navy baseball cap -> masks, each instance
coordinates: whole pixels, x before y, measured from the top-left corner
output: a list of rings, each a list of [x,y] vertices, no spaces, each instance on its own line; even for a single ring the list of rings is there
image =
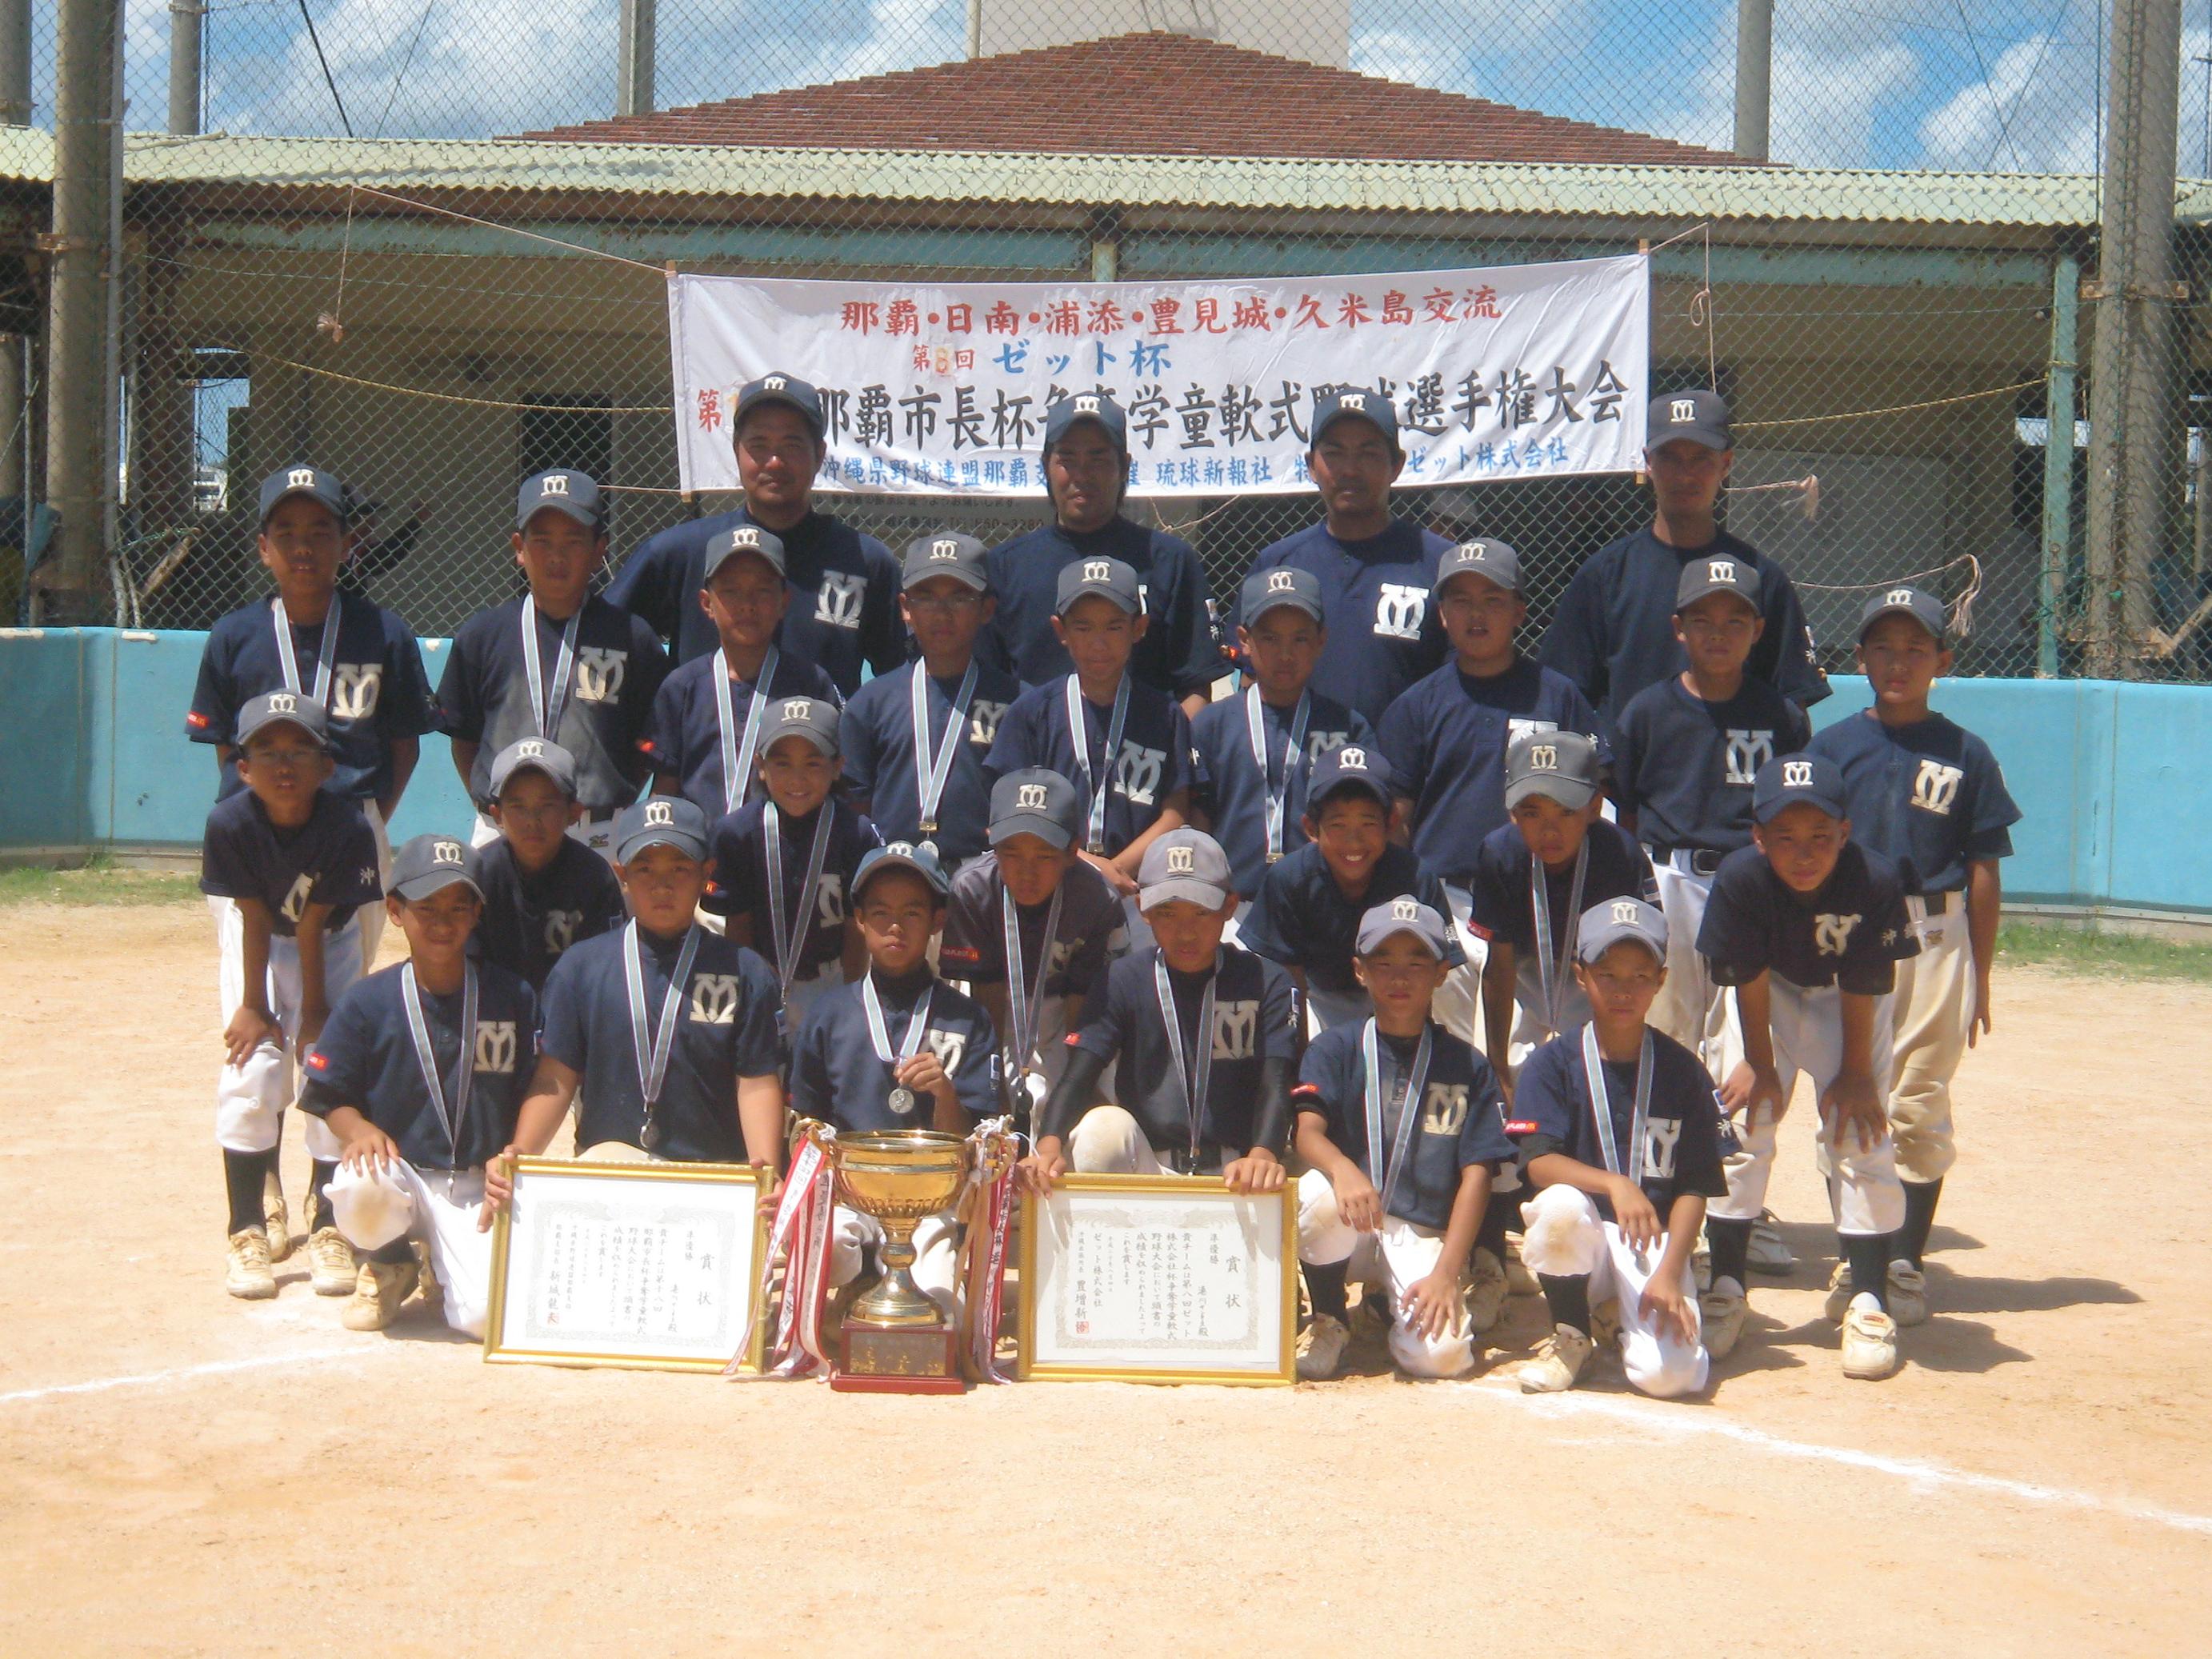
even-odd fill
[[[1526,732],[1510,744],[1507,754],[1504,799],[1508,809],[1531,797],[1541,796],[1570,811],[1579,811],[1599,793],[1601,769],[1597,744],[1592,737],[1561,728]]]
[[[709,827],[705,813],[696,804],[683,797],[654,795],[624,808],[617,818],[613,840],[617,862],[627,863],[641,852],[659,844],[671,847],[697,860],[707,858]]]
[[[319,748],[329,749],[327,714],[323,705],[309,695],[288,691],[273,691],[252,698],[241,708],[234,728],[234,744],[242,750],[257,733],[274,725],[290,724],[305,732]]]
[[[811,384],[781,371],[773,371],[743,386],[738,392],[732,426],[733,438],[750,412],[766,404],[780,404],[795,410],[808,424],[819,444],[826,434],[826,422],[817,389]]]
[[[278,471],[264,480],[259,489],[259,525],[264,526],[278,504],[295,497],[307,497],[323,504],[343,525],[349,519],[349,497],[343,483],[333,474],[311,465],[301,465]]]
[[[1043,768],[1029,768],[1006,774],[994,786],[990,798],[988,837],[994,846],[1017,835],[1035,835],[1056,848],[1064,849],[1078,840],[1085,826],[1084,804],[1076,786],[1060,773]]]
[[[484,895],[468,866],[466,845],[453,836],[427,833],[410,839],[393,852],[391,874],[385,892],[409,901],[420,901],[453,884],[466,885],[481,901]]]
[[[1139,910],[1148,910],[1173,901],[1184,900],[1213,910],[1220,909],[1233,896],[1230,860],[1218,842],[1204,832],[1185,826],[1162,835],[1148,847],[1139,865]]]
[[[1863,641],[1868,631],[1881,619],[1890,615],[1907,615],[1923,627],[1939,645],[1945,643],[1948,629],[1948,615],[1942,601],[1923,590],[1908,586],[1899,586],[1870,597],[1863,608],[1857,636]]]
[[[1431,592],[1440,595],[1449,583],[1456,577],[1471,574],[1487,580],[1500,588],[1518,594],[1522,582],[1517,551],[1508,544],[1491,538],[1478,538],[1458,544],[1440,557]]]
[[[1354,953],[1362,957],[1372,955],[1389,939],[1402,933],[1413,937],[1440,962],[1447,953],[1449,937],[1444,919],[1436,908],[1407,895],[1368,908],[1360,918]]]
[[[1252,624],[1267,611],[1287,605],[1304,611],[1318,622],[1325,623],[1323,593],[1318,577],[1300,567],[1279,566],[1253,571],[1243,582],[1239,595],[1239,617],[1245,627]]]
[[[940,576],[951,576],[979,592],[989,590],[986,546],[977,538],[963,533],[944,531],[915,538],[907,546],[902,568],[902,591],[909,590],[921,582]]]
[[[1114,398],[1102,392],[1073,394],[1054,402],[1046,410],[1043,425],[1042,450],[1048,453],[1077,422],[1088,420],[1098,425],[1115,448],[1126,455],[1127,452],[1126,414]]]
[[[489,775],[490,793],[495,799],[516,774],[532,769],[542,774],[572,801],[577,793],[576,761],[569,750],[545,738],[522,738],[505,746],[494,759]]]
[[[1648,405],[1646,453],[1677,439],[1685,439],[1711,449],[1727,452],[1734,447],[1729,412],[1725,401],[1714,391],[1696,389],[1655,396]]]
[[[773,701],[768,713],[769,717],[759,738],[759,752],[764,756],[781,738],[795,736],[803,737],[824,755],[834,758],[840,755],[840,711],[836,704],[825,699],[795,697]]]
[[[1391,399],[1378,391],[1353,387],[1327,393],[1316,398],[1311,429],[1310,447],[1318,447],[1328,429],[1340,419],[1353,418],[1366,421],[1382,434],[1394,454],[1401,453],[1396,411]]]
[[[1358,744],[1345,744],[1328,751],[1311,763],[1307,791],[1307,812],[1317,815],[1322,804],[1332,794],[1348,788],[1366,793],[1389,811],[1394,805],[1391,769],[1386,757],[1377,750]]]
[[[860,861],[851,882],[851,892],[856,904],[864,893],[867,884],[876,876],[888,870],[907,870],[921,877],[940,900],[949,896],[949,881],[933,845],[897,841],[869,850]]]
[[[1668,930],[1663,915],[1655,907],[1639,899],[1625,896],[1601,902],[1586,910],[1577,924],[1577,954],[1583,963],[1595,963],[1614,945],[1631,941],[1644,946],[1663,967],[1668,955]]]
[[[1083,598],[1095,596],[1107,599],[1132,617],[1141,614],[1142,605],[1138,574],[1127,562],[1110,558],[1076,558],[1064,566],[1059,574],[1054,614],[1064,617],[1073,605]]]
[[[756,525],[740,525],[715,535],[707,544],[702,577],[702,588],[723,564],[739,556],[756,556],[768,564],[780,577],[787,574],[786,552],[781,538],[771,532]]]
[[[1691,557],[1683,566],[1678,579],[1675,608],[1677,614],[1700,600],[1715,593],[1732,593],[1758,611],[1760,601],[1761,582],[1759,570],[1747,561],[1732,556],[1700,556]]]
[[[1784,811],[1797,805],[1811,805],[1831,817],[1845,818],[1844,785],[1840,769],[1829,759],[1802,754],[1771,758],[1756,772],[1753,787],[1753,814],[1754,822],[1764,826]]]
[[[518,493],[515,526],[518,531],[525,529],[537,512],[547,509],[559,511],[594,532],[599,529],[603,517],[602,496],[597,483],[585,473],[568,469],[555,469],[536,474],[524,482]]]

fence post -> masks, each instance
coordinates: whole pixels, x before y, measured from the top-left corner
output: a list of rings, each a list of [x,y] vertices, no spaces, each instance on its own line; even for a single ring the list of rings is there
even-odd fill
[[[2059,672],[2058,628],[2072,544],[2072,470],[2075,450],[2076,319],[2079,290],[2079,263],[2071,252],[2060,252],[2053,261],[2051,323],[2046,386],[2047,428],[2043,486],[2043,553],[2038,607],[2038,676],[2054,678]]]
[[[617,99],[617,116],[635,116],[652,112],[655,106],[655,79],[657,42],[657,0],[622,0],[620,8]]]
[[[1737,155],[1763,163],[1770,157],[1770,134],[1772,0],[1737,0],[1737,19],[1733,149]]]

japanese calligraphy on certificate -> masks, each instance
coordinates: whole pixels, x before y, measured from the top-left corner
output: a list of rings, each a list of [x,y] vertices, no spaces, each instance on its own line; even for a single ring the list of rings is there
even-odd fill
[[[1288,1190],[1261,1197],[1235,1194],[1215,1177],[1068,1176],[1046,1199],[1024,1199],[1020,1285],[1020,1375],[1025,1379],[1288,1383],[1293,1380],[1297,1298],[1294,1218]]]
[[[1650,259],[1626,256],[1475,269],[1248,282],[927,285],[671,276],[668,290],[681,485],[689,492],[737,488],[729,422],[738,387],[773,371],[798,375],[820,390],[829,431],[821,488],[878,494],[1042,495],[1039,441],[1044,410],[1062,396],[1109,392],[1128,413],[1131,492],[1142,495],[1214,495],[1304,491],[1314,399],[1340,386],[1378,390],[1394,400],[1407,458],[1402,483],[1411,486],[1634,471],[1641,463],[1649,381]]]
[[[518,1160],[513,1204],[499,1218],[484,1352],[487,1360],[722,1371],[750,1328],[766,1221],[757,1171],[747,1166],[668,1164],[599,1164],[527,1158]]]

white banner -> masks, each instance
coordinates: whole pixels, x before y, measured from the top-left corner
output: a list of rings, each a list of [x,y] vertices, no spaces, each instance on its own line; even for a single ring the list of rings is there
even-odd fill
[[[1408,486],[1632,471],[1641,464],[1648,392],[1650,265],[1644,255],[1481,269],[1264,282],[916,285],[671,276],[669,298],[681,485],[692,493],[738,488],[729,416],[742,384],[778,369],[813,382],[823,393],[830,447],[819,486],[878,495],[1040,495],[1039,447],[1043,410],[1062,395],[1103,390],[1128,411],[1132,493],[1145,496],[1288,493],[1307,489],[1308,429],[1316,397],[1340,386],[1384,390],[1398,406]]]

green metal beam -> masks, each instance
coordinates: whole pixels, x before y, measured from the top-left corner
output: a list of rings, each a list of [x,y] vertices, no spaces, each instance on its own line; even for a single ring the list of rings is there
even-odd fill
[[[2051,264],[2051,326],[2047,383],[2041,570],[2037,608],[2038,673],[2042,678],[2056,678],[2060,669],[2057,629],[2072,548],[2073,466],[2075,459],[2076,343],[2079,268],[2074,255],[2061,252]]]

